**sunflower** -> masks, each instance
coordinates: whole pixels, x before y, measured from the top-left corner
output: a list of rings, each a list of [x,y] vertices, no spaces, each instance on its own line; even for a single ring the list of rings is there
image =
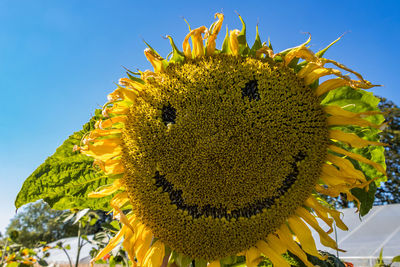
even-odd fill
[[[216,39],[221,29],[224,16],[218,13],[210,29],[204,26],[190,30],[183,42],[183,51],[179,51],[171,37],[167,35],[172,47],[172,53],[164,60],[150,45],[144,52],[155,71],[127,72],[128,77],[120,79],[117,89],[108,96],[108,101],[103,108],[103,119],[96,122],[96,128],[85,136],[79,149],[83,153],[95,158],[95,164],[110,177],[115,179],[113,184],[105,186],[90,194],[94,198],[115,194],[110,204],[114,215],[124,226],[93,261],[99,260],[121,242],[134,266],[157,266],[174,263],[179,266],[217,266],[235,263],[238,256],[245,257],[246,266],[255,266],[266,257],[276,266],[291,266],[281,255],[288,251],[295,255],[308,266],[312,266],[305,253],[323,258],[318,252],[309,227],[316,229],[323,245],[338,250],[337,244],[329,235],[335,225],[343,230],[347,230],[338,211],[323,202],[321,196],[337,197],[341,194],[360,205],[355,189],[367,190],[373,179],[363,171],[362,165],[372,167],[385,176],[385,166],[362,154],[363,149],[384,145],[376,141],[382,121],[379,111],[364,108],[354,112],[351,96],[346,106],[331,105],[326,97],[344,90],[354,94],[374,86],[359,74],[337,62],[323,57],[326,50],[340,38],[315,55],[307,46],[311,37],[303,44],[276,54],[270,44],[262,43],[257,30],[256,39],[251,49],[246,41],[246,27],[241,17],[243,29],[227,32],[221,49],[216,49]],[[330,227],[327,232],[322,229],[317,220],[318,218]],[[343,70],[357,78],[352,79]],[[365,139],[367,133],[374,137]]]

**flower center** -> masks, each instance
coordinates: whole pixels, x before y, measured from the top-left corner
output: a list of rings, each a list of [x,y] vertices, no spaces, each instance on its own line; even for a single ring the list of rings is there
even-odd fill
[[[241,252],[272,232],[301,205],[310,194],[318,179],[325,157],[329,138],[325,114],[312,90],[290,69],[270,61],[221,55],[216,55],[169,66],[166,71],[147,81],[147,91],[132,107],[128,116],[124,138],[124,161],[126,172],[125,180],[134,211],[153,232],[159,238],[173,249],[195,258],[210,260]]]

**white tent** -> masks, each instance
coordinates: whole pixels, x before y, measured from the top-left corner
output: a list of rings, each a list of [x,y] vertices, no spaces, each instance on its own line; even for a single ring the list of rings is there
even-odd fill
[[[340,249],[346,250],[345,253],[339,251],[339,256],[342,260],[353,263],[356,267],[374,266],[376,260],[379,256],[381,250],[383,247],[383,256],[385,264],[389,264],[394,256],[400,255],[400,204],[391,204],[393,205],[376,206],[365,216],[360,219],[359,214],[355,212],[356,208],[343,209],[343,220],[349,228],[348,232],[337,229],[337,241]],[[317,242],[318,249],[337,255],[336,251],[332,249],[328,249]],[[317,241],[319,238],[317,233],[313,232],[314,237]],[[391,266],[400,266],[397,262]],[[334,238],[334,232],[331,236]],[[320,225],[324,224],[322,221]]]
[[[56,246],[58,242],[62,242],[63,247],[69,245],[70,249],[66,251],[68,254],[73,265],[75,264],[77,254],[78,250],[78,237],[71,237],[67,238],[61,239],[60,240],[47,244],[52,247]],[[66,254],[63,250],[59,249],[51,249],[47,251],[51,254],[49,257],[44,260],[52,266],[57,266],[60,264],[69,264],[68,258]],[[90,252],[93,247],[97,247],[85,241],[83,242],[87,243],[81,248],[80,255],[79,264],[90,264]],[[91,240],[94,236],[88,236],[88,239]]]

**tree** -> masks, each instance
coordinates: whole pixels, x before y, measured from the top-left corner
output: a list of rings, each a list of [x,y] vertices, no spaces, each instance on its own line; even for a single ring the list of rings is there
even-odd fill
[[[6,235],[9,236],[12,231],[18,231],[19,235],[16,241],[17,242],[27,247],[33,247],[41,241],[47,242],[51,242],[62,238],[76,235],[78,229],[78,225],[67,224],[59,221],[59,217],[66,212],[63,211],[53,210],[43,201],[39,201],[27,205],[23,208],[18,213],[11,221],[6,230]]]
[[[381,142],[387,144],[385,151],[387,170],[387,181],[381,187],[377,189],[375,204],[379,205],[396,203],[400,203],[400,108],[391,101],[381,97],[381,102],[378,107],[384,112],[387,123],[387,128],[382,132],[381,137],[382,137]]]

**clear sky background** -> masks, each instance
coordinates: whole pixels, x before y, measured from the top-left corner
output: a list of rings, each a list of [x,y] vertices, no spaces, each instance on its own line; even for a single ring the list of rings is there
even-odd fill
[[[255,25],[259,22],[260,35],[264,42],[269,36],[276,52],[302,43],[307,37],[303,32],[310,32],[313,38],[311,43],[313,50],[321,49],[343,33],[349,31],[340,42],[330,49],[326,55],[362,73],[366,79],[385,86],[373,91],[400,105],[399,82],[400,6],[398,1],[279,1],[227,0],[183,1],[73,0],[0,0],[0,84],[2,115],[0,126],[0,229],[2,233],[15,213],[14,200],[25,179],[72,133],[88,121],[94,110],[106,102],[106,95],[113,90],[118,79],[124,76],[124,66],[132,70],[152,68],[143,55],[143,38],[165,57],[170,51],[169,42],[161,37],[170,34],[181,48],[181,43],[188,30],[182,17],[186,18],[193,28],[212,24],[214,13],[223,11],[225,18],[224,24],[231,29],[242,27],[235,11],[242,15],[248,26],[247,40],[252,44],[255,34]],[[217,40],[221,43],[223,35]]]

